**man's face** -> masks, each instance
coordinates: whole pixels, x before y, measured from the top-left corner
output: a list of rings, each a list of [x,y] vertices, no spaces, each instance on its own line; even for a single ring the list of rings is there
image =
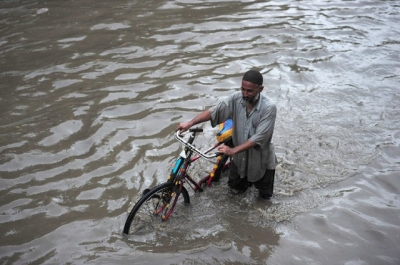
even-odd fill
[[[251,82],[242,80],[241,92],[242,92],[243,99],[249,103],[255,103],[259,98],[261,90],[262,92],[263,87],[264,86],[262,86],[252,83]]]

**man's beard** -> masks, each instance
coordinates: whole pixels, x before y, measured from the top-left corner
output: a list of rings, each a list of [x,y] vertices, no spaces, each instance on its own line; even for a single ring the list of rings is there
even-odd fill
[[[246,103],[247,104],[252,104],[256,103],[260,96],[260,93],[256,93],[258,94],[256,95],[255,96],[251,98],[247,97],[243,97],[243,99]]]

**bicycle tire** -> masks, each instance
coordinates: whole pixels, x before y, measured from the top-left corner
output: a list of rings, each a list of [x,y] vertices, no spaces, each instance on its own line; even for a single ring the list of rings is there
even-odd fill
[[[216,171],[214,172],[214,176],[212,181],[214,182],[218,182],[220,178],[221,174],[221,173],[227,169],[226,164],[227,161],[229,157],[228,155],[224,154],[218,164],[217,167]]]
[[[174,192],[175,184],[171,182],[166,182],[155,187],[146,192],[133,207],[129,214],[124,226],[123,233],[127,235],[131,233],[139,234],[148,232],[153,227],[153,223],[159,221],[163,221],[163,216],[168,213],[167,219],[174,209],[175,205],[182,193],[184,203],[189,204],[190,200],[189,194],[186,188],[182,187],[181,193]]]

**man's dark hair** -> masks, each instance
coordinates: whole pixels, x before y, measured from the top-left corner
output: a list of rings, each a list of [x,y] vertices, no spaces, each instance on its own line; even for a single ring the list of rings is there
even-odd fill
[[[243,77],[243,80],[246,81],[250,82],[254,84],[261,85],[263,84],[263,77],[261,73],[259,71],[255,70],[250,70],[246,72]]]

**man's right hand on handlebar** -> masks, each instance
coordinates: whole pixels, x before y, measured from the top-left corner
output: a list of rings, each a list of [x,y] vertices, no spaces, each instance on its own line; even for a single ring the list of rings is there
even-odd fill
[[[192,127],[192,123],[188,122],[182,122],[184,123],[180,123],[178,126],[177,131],[179,131],[179,133],[182,133],[188,130]]]
[[[182,133],[188,130],[193,126],[200,123],[211,120],[211,114],[209,110],[205,110],[189,122],[184,122],[179,124],[177,130],[178,131],[181,133]]]

